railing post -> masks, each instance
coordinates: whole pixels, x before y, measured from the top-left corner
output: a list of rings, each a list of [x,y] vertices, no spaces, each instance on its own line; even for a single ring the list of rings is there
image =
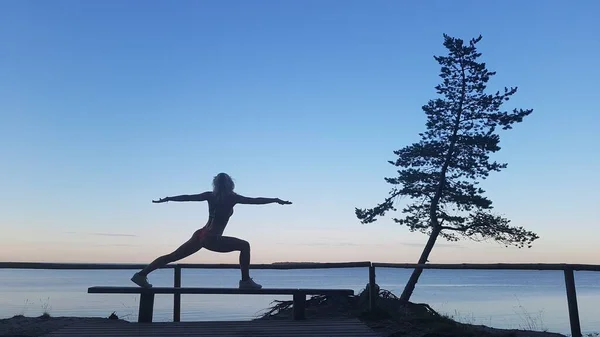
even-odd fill
[[[173,319],[174,322],[180,322],[181,299],[181,294],[175,293],[174,296]],[[181,286],[181,266],[177,265],[175,265],[174,270],[174,287],[176,288],[180,288]]]
[[[140,294],[140,301],[138,315],[138,323],[151,323],[153,319],[153,310],[155,294],[151,291],[142,291]]]
[[[376,306],[376,300],[378,296],[377,290],[376,287],[376,282],[375,267],[372,263],[369,267],[369,310],[371,311],[375,310]]]
[[[572,337],[582,337],[578,309],[576,291],[573,268],[567,266],[564,270],[565,281],[567,296],[568,307],[570,323]]]

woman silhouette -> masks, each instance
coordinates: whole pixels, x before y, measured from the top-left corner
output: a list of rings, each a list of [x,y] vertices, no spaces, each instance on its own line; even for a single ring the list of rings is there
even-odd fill
[[[209,217],[205,226],[194,233],[191,238],[177,249],[169,254],[160,256],[139,272],[135,273],[131,279],[135,283],[142,287],[152,287],[147,280],[147,275],[153,271],[169,263],[182,259],[195,253],[203,248],[216,252],[225,253],[236,251],[240,251],[239,261],[241,272],[240,288],[262,288],[260,284],[255,283],[249,275],[250,253],[250,246],[248,242],[234,237],[223,236],[224,229],[233,213],[233,207],[237,204],[248,204],[259,205],[273,203],[284,205],[292,203],[276,198],[264,198],[260,197],[254,198],[242,196],[234,192],[234,182],[227,173],[219,173],[213,180],[213,190],[193,195],[183,195],[163,198],[152,203],[161,203],[171,201],[208,201]]]

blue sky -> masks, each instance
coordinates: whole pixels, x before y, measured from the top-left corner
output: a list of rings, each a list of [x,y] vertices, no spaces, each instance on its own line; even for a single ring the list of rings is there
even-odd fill
[[[458,1],[143,1],[4,1],[0,2],[0,156],[0,205],[0,261],[71,261],[146,262],[177,247],[206,222],[207,205],[189,203],[151,204],[153,198],[206,191],[214,175],[222,170],[234,176],[240,194],[290,199],[294,205],[238,206],[225,234],[250,240],[254,262],[368,260],[398,262],[415,262],[427,237],[395,225],[389,216],[369,225],[361,225],[354,215],[354,207],[371,207],[387,195],[389,188],[382,177],[394,175],[393,151],[416,141],[425,124],[421,106],[434,97],[440,68],[432,57],[444,53],[442,33],[465,39],[483,35],[479,48],[490,70],[499,72],[489,84],[491,90],[518,85],[519,91],[504,108],[534,108],[534,113],[515,129],[502,134],[501,151],[493,158],[510,163],[506,170],[494,174],[483,184],[497,211],[541,235],[532,250],[508,249],[493,243],[438,242],[430,262],[563,262],[600,263],[598,239],[600,171],[597,98],[599,41],[598,1],[514,1],[492,2]],[[186,262],[237,262],[237,255],[201,251]]]

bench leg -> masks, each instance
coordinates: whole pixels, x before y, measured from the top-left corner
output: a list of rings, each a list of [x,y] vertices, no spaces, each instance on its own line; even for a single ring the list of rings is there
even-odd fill
[[[293,296],[293,316],[294,320],[301,320],[305,319],[306,294],[302,293],[294,293]]]
[[[153,307],[155,294],[151,292],[142,292],[140,297],[140,301],[138,317],[138,322],[143,323],[151,323],[153,316]]]

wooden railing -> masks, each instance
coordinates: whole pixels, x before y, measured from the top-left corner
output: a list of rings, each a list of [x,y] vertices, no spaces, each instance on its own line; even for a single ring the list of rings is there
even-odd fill
[[[30,262],[0,262],[0,269],[31,269],[54,270],[138,270],[144,268],[146,264],[123,264],[89,263],[52,263]],[[251,264],[250,269],[290,270],[293,269],[321,269],[344,268],[367,268],[371,266],[371,262],[366,261],[364,262],[319,263],[293,263],[259,264]],[[239,269],[239,264],[195,264],[182,263],[178,264],[170,264],[160,269],[174,269],[174,275],[173,287],[181,287],[181,269]],[[181,294],[174,294],[173,311],[173,322],[179,322],[181,315]]]
[[[509,263],[489,264],[421,264],[379,263],[373,262],[370,268],[374,270],[369,272],[373,274],[376,267],[385,268],[394,268],[413,269],[417,268],[430,269],[479,270],[526,270],[563,271],[564,274],[569,316],[571,335],[573,337],[582,337],[578,308],[574,275],[574,271],[600,271],[600,265],[578,264],[546,264],[542,263],[518,264]],[[375,280],[374,274],[372,279]]]
[[[490,264],[421,264],[380,263],[368,261],[364,262],[322,263],[251,264],[251,269],[290,270],[295,269],[322,269],[345,268],[368,268],[370,308],[376,306],[376,268],[390,268],[413,269],[417,268],[430,269],[479,270],[546,270],[563,271],[565,279],[571,333],[571,337],[582,337],[577,301],[574,271],[600,271],[600,265],[572,264],[514,264],[510,263]],[[131,270],[140,269],[146,266],[141,264],[103,264],[81,263],[48,263],[26,262],[0,262],[0,269],[32,269],[93,270]],[[164,267],[164,269],[174,269],[174,287],[181,287],[181,270],[185,268],[190,269],[238,269],[240,265],[234,264],[171,264]],[[181,294],[174,294],[173,319],[176,322],[180,321]]]

